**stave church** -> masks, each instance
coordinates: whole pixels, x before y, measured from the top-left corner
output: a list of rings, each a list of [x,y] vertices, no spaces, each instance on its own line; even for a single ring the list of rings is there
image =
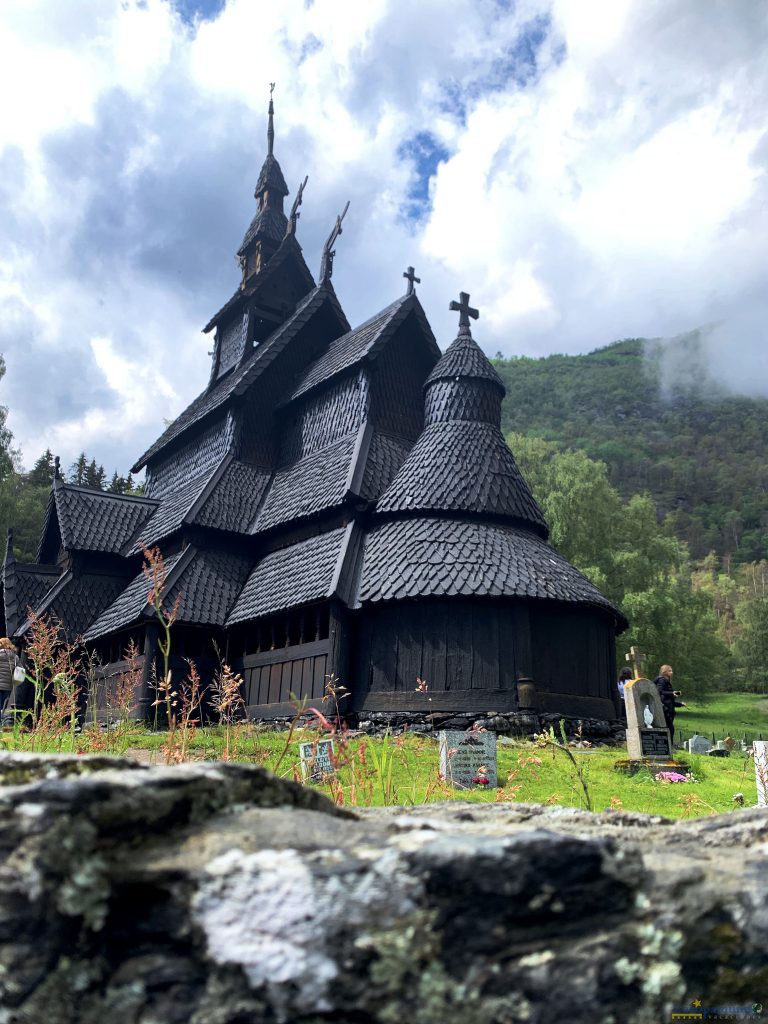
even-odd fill
[[[179,610],[172,632],[174,668],[192,658],[208,680],[222,657],[242,675],[248,714],[266,720],[290,715],[294,695],[320,708],[329,680],[339,680],[349,692],[340,710],[352,721],[373,713],[424,712],[426,685],[430,712],[462,713],[535,711],[608,720],[615,719],[615,635],[627,626],[621,614],[587,579],[548,544],[548,526],[499,429],[504,385],[471,332],[478,315],[464,292],[451,306],[458,315],[458,335],[442,352],[419,300],[413,267],[404,272],[404,293],[352,330],[332,285],[334,248],[343,227],[340,215],[324,248],[317,282],[309,270],[296,234],[305,180],[286,214],[289,190],[274,151],[273,102],[269,103],[266,156],[255,187],[256,210],[238,251],[242,282],[203,329],[214,338],[210,376],[199,395],[137,460],[132,471],[147,474],[142,497],[109,494],[54,479],[35,563],[16,562],[10,533],[2,575],[5,632],[23,644],[34,614],[54,616],[70,641],[78,640],[98,657],[106,691],[125,666],[125,650],[132,639],[144,658],[138,713],[147,713],[158,650],[158,626],[142,567],[145,548],[160,548],[167,572],[165,603]]]

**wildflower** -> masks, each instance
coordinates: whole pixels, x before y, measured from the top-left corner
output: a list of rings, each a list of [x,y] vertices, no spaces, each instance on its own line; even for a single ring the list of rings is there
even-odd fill
[[[657,782],[668,783],[677,783],[691,781],[687,776],[673,771],[662,771],[657,773],[655,777]]]
[[[732,799],[734,803],[741,807],[745,806],[744,805],[745,801],[743,793],[735,793]]]

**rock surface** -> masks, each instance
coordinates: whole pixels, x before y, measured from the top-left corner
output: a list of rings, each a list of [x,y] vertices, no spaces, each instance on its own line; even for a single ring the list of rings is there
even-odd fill
[[[247,766],[200,764],[151,769],[110,759],[1,755],[0,765],[0,1024],[251,1024],[263,1021],[302,1024],[512,1024],[517,1021],[652,1024],[668,1019],[673,1006],[700,998],[705,1005],[768,1003],[768,810],[755,809],[684,823],[624,813],[601,814],[514,804],[459,804],[345,814],[313,791]]]

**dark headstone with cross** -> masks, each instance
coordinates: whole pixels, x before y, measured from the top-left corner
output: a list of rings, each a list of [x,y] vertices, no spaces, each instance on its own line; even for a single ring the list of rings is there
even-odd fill
[[[459,327],[469,329],[469,318],[475,319],[479,319],[479,312],[477,309],[470,307],[469,302],[470,296],[468,293],[460,292],[460,301],[451,300],[449,306],[449,310],[460,312]]]
[[[408,280],[407,294],[409,295],[413,293],[414,289],[414,283],[421,283],[421,279],[415,275],[414,267],[409,266],[402,276]]]

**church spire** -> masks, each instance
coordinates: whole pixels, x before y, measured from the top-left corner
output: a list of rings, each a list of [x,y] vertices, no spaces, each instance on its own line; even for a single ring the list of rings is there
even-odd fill
[[[270,83],[270,96],[268,108],[267,141],[267,153],[257,181],[254,193],[258,206],[257,211],[246,233],[237,255],[243,273],[242,286],[261,270],[274,253],[285,236],[288,226],[288,219],[283,210],[283,202],[289,191],[279,164],[274,154],[274,105],[272,96],[275,83]]]
[[[273,156],[274,138],[274,108],[272,95],[275,87],[275,82],[270,83],[270,97],[268,111],[268,126],[267,130],[268,152],[268,156]]]

